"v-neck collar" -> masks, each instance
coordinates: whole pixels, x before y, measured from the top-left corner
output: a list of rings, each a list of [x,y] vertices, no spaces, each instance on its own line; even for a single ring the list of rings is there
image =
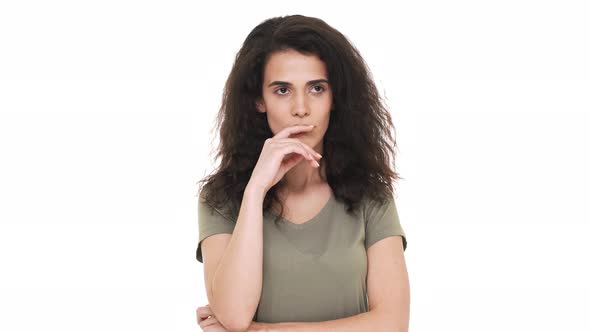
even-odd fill
[[[326,214],[334,199],[334,195],[332,191],[331,191],[330,195],[327,201],[318,213],[310,219],[302,223],[295,223],[283,217],[279,218],[280,224],[290,228],[299,229],[307,228],[316,223]],[[277,214],[271,210],[271,214],[276,217]]]

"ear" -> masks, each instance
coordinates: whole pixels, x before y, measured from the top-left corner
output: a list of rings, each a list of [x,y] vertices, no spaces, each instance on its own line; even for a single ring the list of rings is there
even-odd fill
[[[256,99],[256,105],[258,112],[263,113],[267,112],[266,111],[265,104],[264,106],[264,101],[260,99]]]

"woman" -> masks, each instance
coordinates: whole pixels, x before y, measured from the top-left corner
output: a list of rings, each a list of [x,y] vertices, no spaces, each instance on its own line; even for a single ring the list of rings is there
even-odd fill
[[[407,330],[409,317],[409,283],[403,254],[407,245],[393,197],[393,183],[401,177],[393,170],[395,141],[389,131],[394,128],[388,110],[384,107],[366,64],[354,46],[339,32],[320,19],[298,15],[267,19],[252,30],[239,51],[224,90],[222,105],[216,122],[220,135],[220,145],[216,157],[223,158],[215,172],[202,180],[198,202],[199,240],[196,259],[204,264],[205,283],[209,304],[197,310],[197,320],[204,331],[247,330],[278,330],[282,328],[304,327],[360,330],[385,326]]]

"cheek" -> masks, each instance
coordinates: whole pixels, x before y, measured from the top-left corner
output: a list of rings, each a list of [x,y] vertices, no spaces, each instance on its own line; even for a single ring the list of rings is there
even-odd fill
[[[276,115],[275,113],[267,111],[266,113],[267,117],[267,121],[270,128],[273,133],[274,134],[278,133],[284,126],[282,123],[281,118]]]

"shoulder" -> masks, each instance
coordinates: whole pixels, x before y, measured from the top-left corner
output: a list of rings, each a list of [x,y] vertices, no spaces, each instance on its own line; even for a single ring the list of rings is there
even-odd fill
[[[232,218],[233,214],[232,205],[228,203],[224,204],[216,204],[205,199],[204,195],[200,194],[198,197],[198,211],[199,217],[211,216],[216,217],[220,217],[224,220],[233,220],[238,218]]]
[[[395,200],[393,196],[387,196],[386,198],[376,199],[378,198],[367,197],[363,198],[361,202],[361,210],[365,221],[383,214],[389,210],[396,210]]]

